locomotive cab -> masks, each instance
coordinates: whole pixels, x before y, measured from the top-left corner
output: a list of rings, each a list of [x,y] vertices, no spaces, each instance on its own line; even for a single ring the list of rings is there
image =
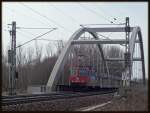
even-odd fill
[[[94,84],[94,82],[96,79],[96,73],[94,69],[88,66],[84,67],[86,66],[82,67],[76,67],[75,69],[75,67],[71,69],[71,74],[69,78],[69,81],[70,85],[86,86],[89,84],[93,84],[92,83]]]
[[[75,67],[77,68],[73,68],[72,71],[71,76],[70,74],[69,80],[70,84],[75,85],[75,84],[78,85],[76,84],[81,85],[85,85],[89,82],[88,71],[87,70],[80,67],[79,68]]]

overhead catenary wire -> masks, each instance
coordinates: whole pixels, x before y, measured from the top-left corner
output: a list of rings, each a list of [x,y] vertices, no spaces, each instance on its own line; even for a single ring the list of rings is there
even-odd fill
[[[121,25],[125,25],[125,23],[122,23],[118,24],[82,24],[79,26],[83,27],[93,25],[119,25],[117,26]],[[103,35],[100,36],[107,38],[108,40],[110,36],[113,32],[110,33],[110,35],[109,33],[107,37]]]
[[[34,29],[37,30],[37,29],[57,29],[57,28],[35,28],[35,27],[16,27],[17,29],[16,31],[21,34],[27,35],[26,34],[29,34],[32,35],[32,38],[35,34],[31,33],[31,32],[27,31],[28,29]],[[22,31],[23,30],[25,29],[26,31]],[[23,32],[26,32],[26,33],[23,33]],[[18,32],[18,30],[20,31]],[[20,32],[21,31],[21,32]],[[31,38],[31,37],[30,37]]]
[[[53,31],[54,30],[56,29],[53,29],[49,31],[36,37],[20,45],[15,48],[18,48],[34,40],[36,40],[36,39],[41,37]]]
[[[84,26],[97,25],[125,25],[125,23],[120,23],[118,24],[82,24],[79,26]]]
[[[18,33],[26,37],[31,38],[29,35],[26,35],[28,34],[21,31],[15,31]],[[32,37],[33,37],[33,36],[32,35]]]
[[[60,40],[52,40],[41,38],[42,39],[38,39],[36,40],[41,40],[52,41],[62,41]]]
[[[52,8],[54,8],[62,14],[67,16],[68,17],[73,21],[80,25],[80,22],[79,22],[71,16],[67,14],[67,15],[61,10],[52,4],[50,5],[54,7]]]
[[[32,37],[36,35],[26,30],[22,29],[18,29],[15,31],[19,31],[24,32],[28,34],[32,35]]]
[[[114,19],[112,21],[103,16],[103,19],[104,18],[108,20],[109,21],[111,21],[109,22],[113,24],[114,22],[115,24],[117,20],[118,21],[118,22],[117,23],[119,24],[121,24],[121,22],[119,22],[118,19],[118,18],[113,16],[112,14],[108,13],[108,10],[107,12],[102,9],[102,8],[98,6],[98,7],[100,10],[102,12],[106,15]],[[97,12],[89,8],[84,6],[83,8],[85,8],[96,14],[100,16],[101,16],[103,15],[101,15]],[[79,4],[82,8],[83,5],[79,3]]]
[[[113,18],[113,22],[114,20],[113,24],[115,21],[115,24],[117,20],[118,22],[116,23],[121,23],[118,21],[118,17],[114,16],[110,13],[107,12],[109,11],[106,11],[100,7],[97,7],[103,12],[104,12],[105,15],[109,15],[109,17]]]
[[[112,14],[113,13],[108,12],[108,9],[107,11],[103,9],[103,8],[98,6],[99,9],[106,15],[107,15],[112,18],[115,23],[116,23],[117,20],[117,23],[121,23],[118,21],[121,20],[117,18],[119,18],[117,15],[117,17]],[[118,9],[117,12],[118,14]],[[116,14],[115,12],[114,14]]]
[[[36,39],[34,40],[39,40],[48,41],[53,43],[56,42],[57,43],[63,41],[61,40],[51,40],[42,38],[40,39]]]
[[[37,21],[39,24],[39,21],[42,25],[45,24],[43,25],[47,25],[49,24],[42,21],[41,20],[36,18],[36,19],[30,15],[30,21],[32,17],[32,20]],[[11,13],[17,12],[15,10],[11,9],[8,7],[5,8],[9,10],[7,11],[13,12]],[[25,13],[19,13],[19,14],[24,16],[25,17],[29,16]]]
[[[112,18],[114,19],[112,20],[117,20],[117,17],[112,16],[112,15],[104,10],[100,7],[98,8],[102,10],[101,11],[108,15]]]
[[[101,15],[95,11],[89,8],[82,5],[83,4],[78,3],[81,7],[88,10],[96,15],[103,17],[103,19],[104,19],[110,22],[112,24],[93,24],[90,25],[109,25],[113,24],[111,25],[124,25],[125,23],[114,24],[114,23],[115,22],[111,21],[105,17]],[[108,38],[112,33],[112,32],[108,34]],[[82,27],[84,27],[84,25],[79,25]],[[114,20],[117,20],[115,17]],[[91,24],[87,24],[89,25]]]
[[[31,38],[31,36],[27,35],[28,34],[20,31],[18,31],[16,32],[24,36],[25,37]],[[55,42],[56,41],[62,41],[60,40],[51,40],[42,38],[40,39],[34,39],[36,40],[40,40],[51,41]],[[32,35],[32,37],[33,37],[33,36]]]
[[[40,28],[28,27],[16,27],[16,29],[57,29],[55,28]]]
[[[111,24],[110,24],[107,25],[119,25],[124,25],[126,23],[122,23],[118,22],[119,23],[117,24],[113,24],[114,23],[114,22],[107,19],[106,17],[105,20],[106,18],[109,22],[110,21]],[[95,11],[84,6],[84,7],[85,8],[94,13],[98,15],[100,14],[96,12]],[[112,16],[115,22],[117,19],[117,22],[118,20],[115,16],[114,18],[111,14],[111,18]],[[106,25],[106,24],[94,24],[97,25]],[[107,36],[109,37],[112,33],[111,33]],[[80,6],[82,6],[84,5],[82,5],[79,3]],[[82,27],[84,26],[82,25],[81,25]],[[95,25],[93,24],[91,24],[93,25]],[[104,10],[103,9],[103,11],[104,11]],[[105,12],[105,14],[106,14],[106,13]]]
[[[25,37],[32,38],[30,37],[27,35],[25,35],[27,34],[16,30],[17,34],[18,32],[19,34],[24,36]],[[5,29],[3,30],[9,32],[9,33],[11,37],[11,30]]]
[[[89,11],[98,16],[100,16],[105,20],[111,23],[114,23],[108,19],[95,11],[86,6],[81,4],[82,3],[78,3],[81,7]]]
[[[71,33],[73,32],[71,31],[68,29],[67,29],[63,26],[58,23],[52,19],[44,15],[30,7],[22,3],[19,3],[30,10],[38,15],[39,15],[47,20],[51,23],[53,23],[62,28],[68,32],[72,32]]]

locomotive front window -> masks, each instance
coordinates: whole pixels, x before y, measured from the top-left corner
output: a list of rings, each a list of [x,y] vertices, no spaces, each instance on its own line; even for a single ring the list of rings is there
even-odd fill
[[[82,76],[88,76],[89,71],[88,73],[88,71],[84,69],[80,69],[79,71],[79,75]]]

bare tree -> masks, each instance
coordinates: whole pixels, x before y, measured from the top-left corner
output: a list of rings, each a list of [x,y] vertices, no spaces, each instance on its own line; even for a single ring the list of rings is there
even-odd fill
[[[62,49],[63,49],[64,46],[64,42],[62,40],[58,40],[55,44],[55,45],[57,49],[57,55],[59,55],[60,54]]]
[[[48,43],[47,47],[46,45],[46,50],[47,56],[48,58],[52,56],[52,48],[51,43]]]
[[[7,55],[4,55],[4,53],[2,50],[2,91],[7,91],[8,90],[8,86],[9,84],[8,85],[9,81],[9,68],[7,64]]]
[[[19,79],[18,77],[19,81],[17,83],[17,88],[21,90],[22,86],[23,88],[22,79],[23,81],[22,76],[22,71],[21,67],[23,66],[23,51],[22,47],[19,47],[16,51],[16,61],[17,65],[15,66],[17,66],[17,70],[19,74]]]
[[[34,49],[32,47],[28,47],[27,50],[27,56],[28,64],[29,64],[33,61]]]
[[[35,42],[35,49],[37,50],[35,50],[37,62],[38,64],[40,62],[42,55],[42,46],[39,46],[37,43],[37,39]]]
[[[17,49],[16,60],[17,64],[20,68],[21,65],[23,65],[23,59],[24,55],[23,57],[23,51],[22,47],[20,47]]]

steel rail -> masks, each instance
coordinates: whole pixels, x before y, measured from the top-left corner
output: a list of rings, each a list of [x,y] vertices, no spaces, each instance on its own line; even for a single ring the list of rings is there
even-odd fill
[[[111,90],[113,89],[106,91],[94,92],[90,92],[82,93],[78,92],[74,93],[59,93],[53,94],[55,93],[49,94],[40,94],[36,95],[20,96],[22,95],[11,97],[9,95],[7,99],[7,96],[2,96],[2,98],[1,102],[2,106],[14,105],[21,104],[30,103],[34,102],[47,101],[59,99],[75,98],[76,97],[90,96],[95,95],[106,94],[115,93],[116,91],[116,89]]]

